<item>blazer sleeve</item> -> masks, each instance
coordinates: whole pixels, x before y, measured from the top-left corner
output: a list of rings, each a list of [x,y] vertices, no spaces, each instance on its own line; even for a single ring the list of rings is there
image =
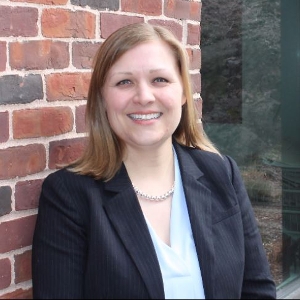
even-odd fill
[[[86,246],[86,237],[82,219],[83,210],[79,208],[75,200],[76,190],[76,175],[72,173],[73,183],[66,171],[63,172],[59,171],[48,176],[44,181],[40,197],[38,214],[34,234],[32,250],[32,273],[33,295],[33,299],[74,299],[83,298],[84,273]]]
[[[269,264],[263,244],[253,209],[249,198],[237,164],[231,157],[225,155],[225,160],[228,164],[227,165],[230,175],[239,203],[242,216],[244,234],[245,252],[245,262],[243,283],[241,299],[276,299],[276,287],[271,274]]]

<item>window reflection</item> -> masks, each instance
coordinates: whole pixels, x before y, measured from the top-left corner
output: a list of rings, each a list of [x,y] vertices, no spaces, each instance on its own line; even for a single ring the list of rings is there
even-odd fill
[[[242,29],[242,0],[230,1],[203,0],[202,23],[202,47],[204,41],[206,49],[202,48],[202,56],[205,52],[205,68],[201,69],[202,78],[204,78],[202,90],[202,98],[206,100],[203,109],[203,121],[213,123],[241,123],[242,119],[242,41],[241,37]]]
[[[233,157],[239,165],[252,203],[254,208],[275,281],[279,288],[300,275],[300,54],[300,0],[230,0],[202,0],[201,42],[202,58],[202,78],[203,124],[207,133],[221,151]]]

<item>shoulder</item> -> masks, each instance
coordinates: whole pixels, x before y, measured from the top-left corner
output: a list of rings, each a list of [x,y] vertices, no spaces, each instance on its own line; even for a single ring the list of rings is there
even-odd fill
[[[73,195],[75,191],[85,190],[92,186],[96,184],[96,180],[93,177],[85,175],[81,175],[71,171],[70,170],[66,168],[62,168],[62,169],[57,170],[50,174],[46,177],[43,183],[43,189],[51,188],[55,188],[57,190],[71,191]],[[99,180],[98,183],[99,185]]]
[[[196,165],[197,165],[203,169],[208,169],[213,171],[218,169],[220,168],[229,171],[231,171],[232,167],[237,165],[236,164],[234,160],[234,159],[227,155],[221,154],[216,153],[208,151],[181,145],[177,144],[176,146],[176,150],[180,152],[182,157],[190,157]]]
[[[83,178],[87,176],[82,176],[71,171],[67,168],[61,168],[63,169],[56,170],[54,171],[45,178],[44,182],[45,184],[54,182],[58,183],[58,182],[62,181],[65,183],[69,181],[73,182],[74,181],[80,181],[85,179]]]
[[[102,193],[103,185],[101,181],[98,181],[89,176],[77,174],[65,168],[57,170],[47,176],[43,183],[40,196],[39,206],[42,211],[49,211],[50,207],[56,209],[56,211],[64,212],[64,214],[76,219],[80,224],[89,214],[89,208],[92,202],[98,201],[100,204],[102,197]]]
[[[240,184],[241,180],[241,176],[239,168],[235,160],[229,155],[219,154],[194,148],[176,144],[175,148],[179,158],[183,164],[188,164],[191,168],[191,165],[195,165],[202,173],[219,181],[231,181],[232,183],[237,182],[235,183]]]

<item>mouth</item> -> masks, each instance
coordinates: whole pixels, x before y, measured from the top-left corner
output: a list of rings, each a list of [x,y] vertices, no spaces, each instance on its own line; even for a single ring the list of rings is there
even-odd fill
[[[151,113],[149,114],[130,114],[128,115],[131,119],[136,120],[150,120],[157,119],[163,114],[161,113]]]

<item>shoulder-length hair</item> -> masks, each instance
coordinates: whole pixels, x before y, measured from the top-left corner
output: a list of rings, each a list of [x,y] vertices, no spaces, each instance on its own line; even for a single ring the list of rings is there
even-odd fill
[[[86,148],[84,152],[81,156],[69,169],[80,174],[89,175],[97,179],[108,180],[114,176],[121,166],[124,155],[125,146],[121,139],[114,133],[108,121],[102,96],[102,91],[108,72],[113,65],[123,54],[137,45],[155,40],[160,40],[164,42],[171,48],[178,65],[182,80],[184,93],[187,100],[182,109],[182,114],[180,122],[177,128],[173,134],[173,138],[180,144],[187,146],[218,153],[217,150],[205,134],[199,120],[193,97],[189,69],[189,58],[185,48],[171,32],[162,26],[155,26],[145,23],[135,23],[121,28],[110,35],[99,48],[94,60],[94,67],[89,88],[86,110],[86,123],[88,131],[88,138]]]

